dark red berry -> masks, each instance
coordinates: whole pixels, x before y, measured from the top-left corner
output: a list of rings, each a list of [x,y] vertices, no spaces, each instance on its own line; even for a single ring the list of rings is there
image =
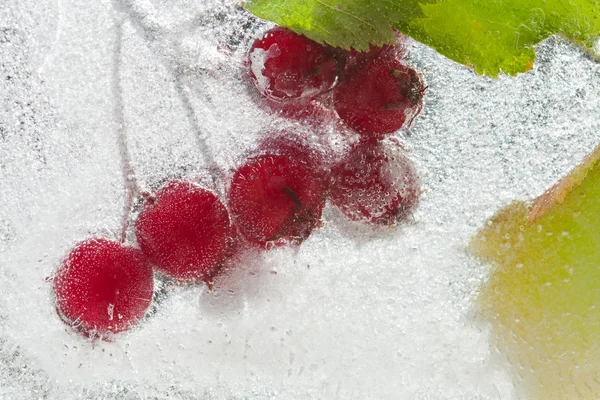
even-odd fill
[[[280,240],[300,242],[308,237],[320,220],[326,194],[327,184],[317,172],[312,170],[301,160],[296,160],[287,155],[264,155],[250,159],[234,173],[229,194],[229,204],[232,216],[239,230],[247,240],[260,244]]]
[[[402,35],[398,35],[396,44],[386,44],[379,46],[369,45],[369,51],[364,52],[360,52],[353,50],[348,53],[347,62],[347,66],[351,67],[357,64],[361,64],[366,65],[366,63],[374,62],[378,58],[385,58],[398,60],[404,57],[406,50],[404,42],[404,38]]]
[[[333,179],[330,194],[331,202],[351,220],[384,225],[391,225],[407,217],[418,202],[420,192],[419,181],[415,169],[398,144],[384,142],[359,142],[333,169]]]
[[[351,128],[356,130],[365,136],[376,137],[397,131],[409,119],[420,110],[423,94],[425,89],[421,80],[414,70],[405,66],[395,59],[387,57],[378,57],[373,62],[357,63],[348,69],[334,90],[334,106],[338,114],[345,124]]]
[[[153,270],[141,251],[107,239],[91,239],[80,243],[73,248],[61,265],[54,279],[54,288],[58,313],[64,321],[86,334],[94,336],[121,332],[136,324],[144,315],[153,298]]]
[[[135,233],[141,249],[156,266],[159,271],[174,278],[185,280],[204,279],[209,278],[222,263],[227,252],[231,236],[231,230],[228,212],[223,204],[214,193],[188,182],[174,181],[157,192],[154,200],[146,203],[135,224]]]
[[[338,52],[334,49],[317,43],[302,35],[297,34],[287,29],[277,27],[267,32],[262,39],[257,39],[252,46],[249,53],[250,75],[255,86],[264,97],[279,104],[282,109],[288,104],[291,108],[296,108],[304,103],[308,102],[320,93],[330,88],[334,83],[338,70],[339,59]]]

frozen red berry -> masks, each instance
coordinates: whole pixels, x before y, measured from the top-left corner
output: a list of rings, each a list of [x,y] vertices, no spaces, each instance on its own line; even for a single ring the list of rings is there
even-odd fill
[[[414,70],[405,66],[396,59],[389,57],[378,57],[371,61],[359,62],[350,67],[343,76],[333,93],[335,110],[346,125],[369,137],[376,137],[395,132],[402,127],[406,120],[411,118],[420,110],[425,89],[421,80]]]
[[[348,53],[347,62],[347,66],[351,67],[358,63],[365,65],[365,63],[369,63],[374,61],[378,58],[385,58],[398,60],[404,57],[406,50],[404,41],[405,37],[401,35],[397,35],[397,42],[393,44],[386,44],[379,46],[369,45],[369,51],[364,52],[360,52],[353,50]]]
[[[74,247],[60,266],[53,281],[58,314],[70,325],[88,335],[95,336],[121,332],[135,325],[144,315],[153,298],[153,270],[140,250],[110,240],[98,238],[84,241]]]
[[[230,221],[227,209],[214,193],[189,182],[173,181],[156,193],[155,199],[148,201],[139,215],[135,225],[135,232],[140,248],[158,270],[167,275],[181,280],[208,279],[222,263],[227,252],[231,237]]]
[[[327,153],[331,152],[327,146],[315,146],[305,134],[294,134],[285,130],[277,132],[269,132],[258,146],[257,153],[264,155],[284,155],[292,159],[302,167],[320,175],[322,181],[326,180],[326,176],[329,172],[326,160],[330,157]]]
[[[327,182],[307,164],[300,160],[295,160],[291,155],[264,155],[250,159],[234,173],[229,194],[229,206],[234,220],[240,232],[248,241],[260,244],[280,240],[299,242],[307,238],[320,220],[327,189]]]
[[[340,69],[340,52],[330,47],[319,44],[302,35],[297,34],[287,29],[277,27],[267,32],[262,39],[257,39],[252,46],[249,53],[250,76],[259,93],[278,111],[294,115],[301,111],[304,106],[309,104],[318,94],[331,88]]]
[[[383,225],[391,225],[407,217],[418,202],[420,192],[419,181],[415,169],[399,145],[389,142],[372,142],[359,142],[333,169],[333,179],[330,194],[331,202],[351,220]]]

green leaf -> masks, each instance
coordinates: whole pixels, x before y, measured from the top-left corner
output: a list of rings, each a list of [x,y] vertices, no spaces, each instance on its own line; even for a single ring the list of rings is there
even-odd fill
[[[500,211],[479,233],[470,244],[471,253],[493,264],[493,273],[481,291],[478,302],[481,315],[491,322],[498,347],[508,358],[529,392],[529,399],[558,399],[595,398],[600,391],[600,299],[600,146],[582,164],[545,194],[530,204],[517,202]]]
[[[370,44],[381,45],[385,43],[392,43],[395,39],[394,32],[392,28],[395,24],[407,22],[417,17],[424,17],[418,4],[429,0],[250,0],[246,5],[247,9],[258,17],[274,22],[281,26],[287,27],[320,43],[326,43],[349,50],[353,48],[362,51],[368,50]]]
[[[478,73],[495,76],[502,72],[513,75],[531,69],[535,57],[534,46],[551,35],[562,34],[591,51],[596,38],[600,33],[600,4],[595,0],[442,0],[438,1],[430,0],[250,0],[246,7],[254,14],[305,35],[314,40],[347,49],[367,50],[369,43],[378,45],[394,40],[392,27],[434,48],[451,59],[474,68]]]
[[[511,74],[527,71],[532,67],[535,56],[533,46],[552,35],[561,34],[591,50],[600,32],[600,4],[595,0],[449,0],[442,2],[422,6],[425,18],[414,18],[397,24],[398,29],[417,40],[433,47],[446,56],[463,64],[473,66],[478,73],[496,76],[500,72]]]

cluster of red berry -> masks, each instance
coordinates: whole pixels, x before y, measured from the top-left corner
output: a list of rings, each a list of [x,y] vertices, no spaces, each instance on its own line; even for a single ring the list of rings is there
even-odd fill
[[[393,224],[407,216],[418,200],[419,186],[414,168],[398,144],[382,139],[399,128],[420,109],[424,88],[417,74],[399,62],[400,46],[374,48],[368,53],[347,53],[319,44],[285,29],[275,28],[254,43],[249,54],[250,77],[267,106],[291,118],[316,118],[323,111],[333,107],[346,126],[358,132],[360,138],[343,157],[331,165],[308,143],[284,137],[270,138],[232,175],[225,205],[214,192],[189,182],[172,181],[152,196],[147,196],[133,227],[139,248],[99,237],[81,242],[69,253],[54,277],[57,312],[65,322],[87,335],[105,335],[126,330],[142,318],[151,302],[154,290],[153,269],[181,281],[211,281],[222,266],[248,243],[267,248],[273,244],[302,243],[318,225],[327,199],[351,220],[384,225]]]
[[[263,38],[255,41],[250,51],[250,74],[255,86],[262,96],[263,104],[285,116],[299,119],[310,118],[322,119],[330,103],[346,126],[359,132],[363,138],[377,139],[400,129],[406,121],[417,115],[421,108],[425,88],[415,71],[400,62],[404,49],[401,43],[379,47],[372,46],[368,53],[347,52],[317,43],[303,36],[282,28],[274,28],[267,32]]]

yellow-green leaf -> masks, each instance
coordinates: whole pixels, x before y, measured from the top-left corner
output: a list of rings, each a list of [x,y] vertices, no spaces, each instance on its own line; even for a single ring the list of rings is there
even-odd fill
[[[419,2],[426,2],[432,0],[250,0],[246,5],[247,9],[260,18],[266,19],[305,35],[315,41],[346,49],[368,50],[370,43],[377,45],[393,42],[395,38],[393,29],[393,25],[418,17],[424,16],[419,6]]]
[[[596,399],[600,391],[600,287],[600,148],[594,151],[582,164],[545,194],[530,204],[517,202],[500,211],[470,243],[470,252],[493,264],[493,273],[481,292],[478,302],[482,315],[492,323],[498,347],[506,354],[517,375],[521,377],[532,399]]]
[[[420,41],[433,47],[446,56],[463,64],[473,66],[478,73],[495,76],[501,71],[510,75],[530,69],[534,60],[534,46],[543,40],[554,34],[561,34],[591,50],[600,32],[600,4],[595,0],[449,0],[433,4],[423,5],[424,18],[415,18],[396,24],[400,30]]]

